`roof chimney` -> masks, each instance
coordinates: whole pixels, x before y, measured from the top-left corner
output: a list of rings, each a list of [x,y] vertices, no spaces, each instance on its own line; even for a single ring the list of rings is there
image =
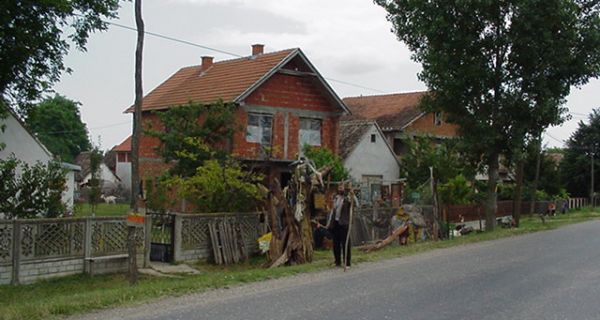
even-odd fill
[[[252,47],[252,55],[259,55],[264,53],[264,45],[262,44],[253,44]]]
[[[201,59],[202,59],[200,71],[203,72],[205,71],[213,65],[213,57],[209,56],[202,56]]]

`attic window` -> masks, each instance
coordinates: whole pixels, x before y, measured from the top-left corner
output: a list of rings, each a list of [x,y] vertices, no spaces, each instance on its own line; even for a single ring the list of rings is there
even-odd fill
[[[443,114],[440,110],[440,112],[435,112],[434,115],[434,125],[437,126],[441,126],[442,124],[443,118]]]
[[[266,114],[248,113],[248,120],[246,140],[249,142],[259,143],[265,145],[271,145],[272,127],[272,116]]]
[[[376,134],[371,134],[371,143],[375,143],[376,141]]]
[[[304,146],[306,144],[313,146],[321,146],[321,119],[300,118],[300,127],[299,134],[300,146]]]

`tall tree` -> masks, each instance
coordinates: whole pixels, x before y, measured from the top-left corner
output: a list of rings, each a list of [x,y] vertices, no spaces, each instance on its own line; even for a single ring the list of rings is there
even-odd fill
[[[3,1],[0,16],[0,105],[23,106],[36,99],[54,83],[58,80],[63,71],[70,71],[65,65],[63,60],[72,42],[79,50],[84,50],[88,36],[93,31],[106,29],[106,24],[102,19],[115,17],[119,4],[119,0],[58,0],[48,1],[13,0]]]
[[[499,159],[501,154],[510,154],[528,138],[537,136],[546,127],[562,123],[565,110],[562,106],[571,86],[585,84],[590,78],[598,75],[600,68],[600,34],[599,1],[582,0],[425,1],[405,0],[374,0],[388,11],[388,20],[392,22],[396,36],[413,51],[413,59],[423,65],[423,71],[418,75],[433,93],[423,100],[426,110],[447,112],[449,121],[459,125],[462,136],[472,153],[480,154],[488,174],[486,209],[486,230],[493,230],[495,221]]]
[[[572,196],[581,197],[589,197],[591,188],[590,184],[592,152],[600,150],[600,108],[593,110],[589,117],[589,123],[580,122],[577,130],[572,135],[567,142],[567,148],[563,159],[561,163],[561,173],[566,185],[567,190]],[[600,171],[597,164],[598,159],[595,160],[594,180],[595,182],[594,190],[598,190],[598,183],[600,180]],[[597,153],[594,157],[598,158]]]
[[[37,136],[41,141],[54,155],[59,157],[64,161],[73,161],[78,154],[91,148],[91,144],[88,135],[86,125],[82,122],[78,107],[80,103],[66,98],[60,95],[55,95],[54,97],[46,99],[28,109],[25,120],[27,125]]]
[[[157,151],[166,163],[175,163],[169,172],[175,175],[189,177],[196,174],[196,169],[203,164],[205,160],[214,159],[225,160],[229,154],[227,145],[235,131],[239,129],[235,118],[236,105],[232,103],[226,103],[218,101],[213,104],[207,105],[192,103],[176,106],[164,111],[156,111],[161,123],[158,127],[148,126],[145,133],[159,139],[160,145]]]

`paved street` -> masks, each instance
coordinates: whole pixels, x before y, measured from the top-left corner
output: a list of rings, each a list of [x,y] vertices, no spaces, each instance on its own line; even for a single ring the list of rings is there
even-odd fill
[[[600,220],[565,227],[556,230],[461,247],[435,251],[410,257],[357,266],[344,273],[339,269],[204,293],[169,299],[132,308],[110,310],[85,316],[80,319],[269,319],[525,319],[600,319],[600,228]]]

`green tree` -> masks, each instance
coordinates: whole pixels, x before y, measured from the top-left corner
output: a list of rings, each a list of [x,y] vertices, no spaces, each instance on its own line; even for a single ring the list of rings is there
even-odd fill
[[[348,169],[344,167],[342,159],[337,155],[330,150],[326,148],[322,147],[314,147],[306,144],[303,148],[304,155],[309,159],[314,162],[317,170],[324,167],[328,165],[332,167],[331,172],[331,177],[332,181],[343,181],[349,178],[349,173]]]
[[[25,121],[28,126],[48,149],[52,153],[63,161],[72,162],[78,154],[91,148],[91,144],[88,135],[86,125],[82,122],[78,107],[81,103],[70,100],[63,96],[59,95],[55,95],[54,97],[46,99],[28,109]]]
[[[145,133],[158,138],[160,142],[158,152],[166,163],[175,161],[170,173],[177,175],[188,176],[196,175],[196,168],[202,165],[207,159],[226,159],[230,152],[229,148],[230,140],[237,128],[235,113],[236,108],[235,104],[225,103],[221,100],[211,105],[205,105],[194,103],[173,107],[165,111],[159,111],[155,112],[161,121],[161,125],[148,127]]]
[[[100,178],[100,174],[101,166],[103,159],[103,153],[96,145],[90,152],[89,158],[90,164],[90,174],[91,176],[88,182],[88,201],[91,208],[92,214],[95,214],[97,205],[100,201],[102,193],[102,183]]]
[[[408,178],[408,185],[409,189],[417,188],[430,180],[430,167],[433,167],[433,174],[437,183],[446,183],[452,178],[462,174],[471,180],[475,174],[475,170],[465,161],[465,157],[461,155],[460,140],[449,140],[435,141],[432,137],[424,136],[404,137],[408,152],[401,160],[401,176]]]
[[[3,2],[0,16],[0,105],[24,106],[37,98],[57,81],[63,71],[70,71],[64,64],[63,58],[67,53],[72,42],[79,50],[84,50],[88,36],[93,31],[106,29],[106,24],[102,19],[115,17],[119,4],[119,0],[59,0],[47,1],[14,0]]]
[[[264,177],[261,175],[244,170],[236,160],[230,159],[222,163],[216,160],[207,160],[200,166],[196,169],[196,173],[192,176],[188,177],[177,177],[171,178],[170,185],[174,187],[182,197],[187,199],[194,204],[194,208],[202,212],[246,212],[255,210],[258,202],[264,200],[267,190],[261,183]]]
[[[592,153],[595,152],[594,179],[595,183],[594,190],[598,190],[598,186],[600,178],[600,171],[597,164],[598,160],[598,152],[600,149],[600,109],[594,109],[588,119],[589,123],[579,122],[578,128],[572,135],[567,142],[567,147],[565,151],[565,155],[561,163],[561,171],[563,179],[565,182],[567,191],[572,195],[578,197],[587,197],[590,195],[591,171],[591,163]]]
[[[496,192],[500,154],[508,155],[523,146],[525,140],[538,136],[545,127],[562,123],[565,109],[562,105],[572,86],[585,84],[590,78],[598,75],[600,67],[600,33],[599,2],[586,0],[429,1],[399,0],[375,0],[388,11],[388,20],[392,22],[395,34],[413,51],[413,59],[422,64],[423,70],[418,76],[433,93],[422,100],[425,110],[446,112],[449,121],[460,126],[460,133],[473,154],[480,155],[489,176],[486,203],[486,229],[492,230],[495,224]]]

